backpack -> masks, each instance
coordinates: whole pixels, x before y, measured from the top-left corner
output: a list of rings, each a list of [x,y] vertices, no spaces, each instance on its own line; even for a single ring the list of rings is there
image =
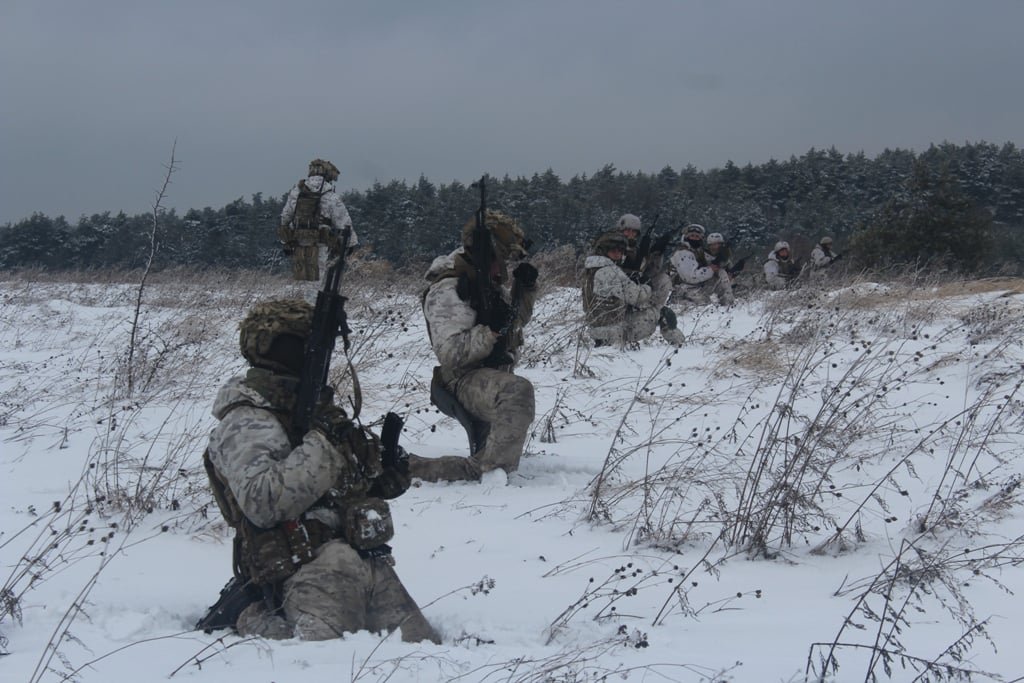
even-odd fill
[[[294,228],[299,229],[317,230],[323,221],[320,212],[320,204],[323,194],[327,192],[325,183],[320,192],[316,192],[306,186],[305,179],[298,182],[299,194],[296,203],[294,218]]]

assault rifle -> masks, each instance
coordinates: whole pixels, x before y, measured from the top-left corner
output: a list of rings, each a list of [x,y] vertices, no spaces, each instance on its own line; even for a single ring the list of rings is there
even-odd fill
[[[622,265],[622,268],[627,271],[638,271],[643,269],[645,261],[651,252],[652,242],[652,234],[659,218],[660,214],[656,214],[651,224],[644,233],[633,256],[625,260]]]
[[[380,433],[382,464],[384,468],[396,470],[408,475],[409,467],[409,454],[399,447],[399,441],[404,421],[399,415],[390,411],[385,417]]]
[[[341,247],[337,256],[328,266],[321,289],[317,294],[310,336],[306,344],[303,366],[299,381],[293,419],[297,433],[304,434],[310,427],[315,410],[328,383],[328,372],[337,337],[341,335],[345,351],[349,349],[350,344],[348,336],[350,332],[344,307],[346,299],[339,291],[346,264],[351,228],[347,226],[342,233]]]
[[[486,174],[472,186],[480,189],[480,205],[476,215],[470,255],[474,271],[474,281],[470,299],[472,306],[477,314],[477,323],[491,325],[497,315],[501,317],[497,338],[490,354],[484,363],[489,367],[498,367],[511,364],[513,359],[508,351],[512,327],[518,315],[518,300],[514,301],[511,306],[506,305],[498,288],[493,285],[491,272],[494,262],[494,256],[491,232],[486,223]]]
[[[727,241],[722,247],[718,254],[710,261],[711,265],[721,266],[728,261],[728,257],[731,253],[730,245]],[[734,276],[744,269],[746,260],[752,255],[750,253],[734,262],[732,266],[724,268],[729,276]]]

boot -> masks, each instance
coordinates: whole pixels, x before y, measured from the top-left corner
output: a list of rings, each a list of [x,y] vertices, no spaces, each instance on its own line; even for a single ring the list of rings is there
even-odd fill
[[[409,477],[418,478],[426,482],[451,481],[479,481],[481,477],[481,469],[478,461],[472,457],[450,456],[443,456],[436,458],[426,458],[412,454],[409,454]]]

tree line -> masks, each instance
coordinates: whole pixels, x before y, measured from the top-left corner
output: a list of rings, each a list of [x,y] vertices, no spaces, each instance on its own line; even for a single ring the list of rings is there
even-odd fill
[[[711,232],[721,232],[739,250],[766,250],[777,239],[789,239],[798,250],[828,233],[861,266],[935,262],[963,270],[1019,269],[1024,257],[1024,151],[1011,144],[978,143],[933,145],[925,151],[887,150],[874,157],[815,149],[783,161],[699,170],[691,165],[677,170],[668,165],[656,173],[622,171],[609,164],[590,175],[577,175],[565,182],[549,169],[530,176],[490,178],[488,204],[515,217],[541,250],[571,244],[581,251],[622,213],[638,213],[647,224],[658,213],[659,231],[684,223],[699,222]],[[476,191],[464,183],[435,184],[422,175],[415,183],[395,180],[343,195],[367,256],[397,263],[424,261],[457,246],[461,226],[471,217],[479,202]],[[287,188],[280,197],[266,198],[259,193],[232,201],[223,207],[161,213],[154,267],[285,268],[276,239],[276,228]],[[152,214],[103,213],[80,217],[76,223],[39,214],[0,227],[0,268],[40,267],[53,270],[140,267],[148,256]]]

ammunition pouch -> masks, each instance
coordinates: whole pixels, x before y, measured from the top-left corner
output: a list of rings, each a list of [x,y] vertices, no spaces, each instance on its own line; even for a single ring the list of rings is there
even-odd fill
[[[303,519],[288,520],[270,529],[259,528],[245,518],[238,528],[239,561],[252,582],[261,585],[276,585],[293,575],[298,568],[315,558],[314,550],[335,536],[327,526],[314,519]]]
[[[370,550],[386,544],[394,535],[393,523],[388,503],[380,498],[368,497],[349,504],[344,511],[344,531],[345,539],[355,550]]]

